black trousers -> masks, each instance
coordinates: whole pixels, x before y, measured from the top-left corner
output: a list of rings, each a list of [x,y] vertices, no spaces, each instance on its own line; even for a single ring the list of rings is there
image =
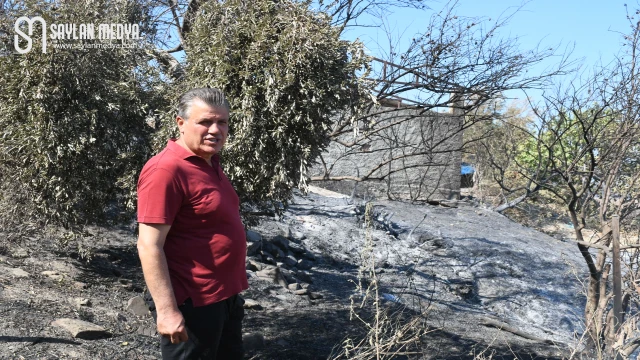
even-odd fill
[[[238,294],[228,299],[212,304],[200,307],[194,307],[190,299],[178,307],[184,316],[189,341],[173,345],[168,337],[161,337],[162,360],[243,360],[242,329],[241,325],[244,314],[243,306],[244,301]],[[155,307],[149,304],[155,320],[156,318]]]

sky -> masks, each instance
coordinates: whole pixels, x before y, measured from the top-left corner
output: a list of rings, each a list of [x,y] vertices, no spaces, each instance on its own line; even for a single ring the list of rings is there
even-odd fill
[[[460,16],[490,18],[494,21],[501,16],[512,13],[522,6],[498,35],[508,37],[518,37],[521,49],[531,49],[536,47],[539,43],[543,46],[557,48],[573,47],[572,59],[583,60],[585,65],[590,68],[600,60],[605,64],[611,61],[621,48],[621,32],[629,32],[630,26],[626,16],[625,2],[632,13],[640,6],[635,2],[628,2],[621,0],[532,0],[525,2],[518,0],[459,0],[455,12]],[[432,13],[446,7],[447,1],[431,1],[426,3],[432,10],[421,11],[404,9],[395,10],[386,17],[385,21],[396,37],[410,40],[414,35],[425,29]],[[365,43],[370,55],[380,56],[380,44],[389,44],[384,31],[371,28],[352,28],[345,33],[345,37],[351,40],[358,38]],[[541,71],[552,63],[547,62],[533,69],[533,71]]]

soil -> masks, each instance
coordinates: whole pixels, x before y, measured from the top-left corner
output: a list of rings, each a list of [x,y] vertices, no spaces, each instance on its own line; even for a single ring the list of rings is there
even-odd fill
[[[415,354],[388,357],[401,359],[566,359],[574,348],[580,349],[573,336],[580,333],[583,301],[577,279],[582,276],[581,263],[573,244],[558,240],[520,225],[498,214],[464,202],[453,204],[457,208],[376,200],[374,209],[373,250],[379,284],[379,302],[386,313],[393,314],[391,325],[418,318],[425,333],[419,333],[408,348]],[[148,314],[137,316],[127,309],[129,299],[144,295],[145,289],[135,245],[135,226],[113,229],[93,228],[83,244],[93,254],[89,262],[59,251],[49,236],[26,238],[0,247],[0,359],[159,359],[160,353],[152,317]],[[357,287],[365,236],[363,202],[313,187],[309,194],[296,194],[289,209],[280,217],[264,217],[253,230],[263,238],[249,242],[252,252],[248,258],[263,269],[280,269],[281,275],[274,280],[266,279],[257,268],[248,270],[250,289],[241,295],[257,302],[261,309],[247,309],[243,330],[248,334],[262,334],[265,344],[248,348],[245,359],[328,359],[339,355],[347,338],[357,342],[368,332],[362,321],[350,318],[352,308],[364,320],[373,319],[372,307],[354,308],[364,294]],[[81,319],[102,327],[112,335],[104,339],[88,340],[73,338],[70,333],[50,324],[58,318]],[[296,283],[313,295],[297,295],[282,285]],[[282,255],[293,257],[297,264],[285,264]],[[286,238],[290,245],[277,245]]]

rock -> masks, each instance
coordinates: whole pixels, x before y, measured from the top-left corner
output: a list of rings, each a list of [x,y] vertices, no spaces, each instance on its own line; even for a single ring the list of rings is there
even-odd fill
[[[254,243],[250,243],[247,247],[247,255],[250,256],[254,256],[258,254],[260,249],[262,248],[262,242],[252,242]]]
[[[294,293],[296,295],[302,296],[303,295],[307,295],[309,293],[308,289],[304,288],[303,289],[295,290]]]
[[[252,299],[245,299],[245,302],[243,306],[245,309],[258,310],[262,310],[263,308],[258,302]]]
[[[288,285],[288,283],[287,281],[281,273],[279,273],[277,279],[276,278],[276,283],[277,283],[281,286],[285,287],[285,289]]]
[[[322,299],[323,297],[323,295],[319,293],[315,292],[310,292],[309,294],[309,298],[313,300]]]
[[[313,281],[311,275],[307,271],[299,270],[296,273],[296,277],[301,280],[307,283],[313,283]]]
[[[275,258],[282,256],[283,256],[284,252],[279,248],[273,245],[269,245],[271,246],[263,246],[262,252],[263,256],[267,255],[271,255]],[[267,244],[266,242],[265,245]]]
[[[271,254],[267,253],[263,253],[262,256],[263,261],[266,263],[273,264],[274,266],[277,262]]]
[[[345,263],[350,263],[353,257],[346,254],[339,254],[337,255],[339,259],[340,260]]]
[[[243,344],[245,351],[254,351],[259,350],[265,347],[265,340],[263,335],[259,333],[249,333],[247,334],[243,334],[242,338]]]
[[[301,289],[301,287],[299,283],[292,283],[287,286],[287,288],[292,291],[293,291]]]
[[[19,278],[28,277],[31,275],[27,272],[19,268],[12,268],[11,270],[10,268],[10,273],[14,276]]]
[[[256,271],[263,270],[265,267],[265,265],[256,260],[250,259],[249,261],[251,265],[257,268],[259,270],[254,270]]]
[[[258,271],[263,269],[263,265],[260,263],[251,259],[247,259],[246,262],[246,270],[255,271],[253,272]]]
[[[262,244],[260,253],[264,255],[265,254],[272,254],[274,250],[275,246],[272,244],[268,242],[263,242]]]
[[[84,307],[90,307],[92,304],[89,298],[76,298],[75,297],[74,302],[77,308]]]
[[[130,299],[129,300],[127,304],[127,310],[131,313],[137,316],[145,316],[149,314],[149,310],[146,303],[142,297],[141,296],[137,296]]]
[[[286,287],[288,284],[286,280],[280,271],[279,267],[273,267],[256,272],[256,275],[261,279],[280,284],[282,286]]]
[[[290,232],[288,238],[293,241],[295,242],[299,242],[305,239],[306,239],[306,235],[304,233],[297,231]]]
[[[29,255],[26,249],[22,248],[16,248],[10,253],[11,257],[17,259],[28,258],[29,256]]]
[[[55,281],[59,281],[59,280],[63,279],[64,276],[60,274],[56,271],[44,271],[40,273],[42,274],[40,275],[44,275]]]
[[[306,251],[306,249],[302,245],[295,243],[290,243],[289,246],[289,250],[295,254],[300,255],[304,254]]]
[[[283,261],[286,266],[291,267],[296,266],[298,262],[296,258],[290,255],[288,256],[286,256]]]
[[[140,325],[137,330],[136,332],[141,335],[151,337],[156,337],[157,331],[155,327],[156,326],[150,326]]]
[[[311,252],[306,251],[301,255],[305,258],[309,260],[314,261],[316,260],[316,255]]]
[[[246,238],[248,242],[257,243],[255,242],[259,243],[262,241],[262,237],[260,233],[251,230],[247,230],[246,233]]]
[[[282,259],[286,257],[286,255],[284,251],[279,248],[275,248],[274,255],[277,259]]]
[[[276,267],[270,267],[256,272],[257,277],[262,279],[274,281],[277,274],[278,268]]]
[[[285,268],[280,268],[280,271],[281,273],[284,277],[287,282],[287,284],[294,283],[298,282],[298,280],[295,276],[293,272]]]
[[[74,283],[73,281],[73,287],[77,289],[85,289],[89,286],[86,283],[82,282],[75,281]]]
[[[311,269],[313,265],[309,260],[305,259],[302,259],[298,261],[297,265],[296,265],[298,269],[305,270],[309,270]]]
[[[288,273],[284,271],[286,269],[282,269],[282,275],[283,275],[285,280],[287,280],[287,284],[300,283],[300,281],[290,272]]]
[[[61,318],[54,321],[51,325],[67,331],[75,338],[90,340],[108,338],[112,335],[102,327],[89,322],[75,319]]]
[[[289,247],[289,240],[285,237],[281,235],[278,235],[271,239],[271,243],[275,245],[280,249],[284,251],[287,251]]]

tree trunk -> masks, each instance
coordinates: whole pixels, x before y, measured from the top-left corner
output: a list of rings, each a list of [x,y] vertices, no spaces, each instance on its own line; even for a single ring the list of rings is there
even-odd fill
[[[506,210],[513,207],[527,199],[529,194],[526,193],[519,197],[513,200],[496,207],[493,210],[497,212],[501,213]]]

